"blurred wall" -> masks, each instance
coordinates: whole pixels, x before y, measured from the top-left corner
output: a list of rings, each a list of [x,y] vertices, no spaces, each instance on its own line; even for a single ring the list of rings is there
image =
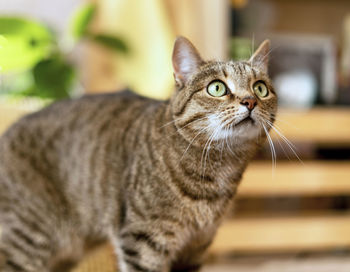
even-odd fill
[[[85,1],[83,0],[28,0],[0,0],[0,14],[2,15],[6,14],[11,16],[16,15],[26,16],[37,19],[48,24],[51,27],[58,33],[62,33],[66,27],[73,10],[77,8],[81,4]]]
[[[119,88],[128,87],[144,95],[160,98],[165,98],[170,94],[172,76],[170,59],[172,43],[174,36],[165,8],[161,0],[144,1],[134,0],[102,0],[98,1],[99,13],[95,27],[104,31],[114,33],[121,37],[127,44],[129,48],[129,53],[125,54],[112,55],[94,46],[87,53],[87,62],[85,76],[87,83],[87,88],[92,91],[112,91]]]
[[[96,28],[106,30],[117,34],[124,38],[129,45],[131,50],[129,55],[112,57],[108,52],[95,46],[88,46],[84,75],[87,89],[92,91],[120,89],[127,86],[142,94],[157,98],[166,98],[170,96],[174,85],[172,74],[171,56],[173,43],[177,35],[187,36],[198,48],[204,58],[217,58],[222,59],[226,58],[229,20],[229,2],[225,0],[191,0],[146,0],[99,0],[100,14],[95,23]]]
[[[280,31],[299,32],[331,35],[339,41],[341,38],[345,16],[350,13],[350,0],[310,0],[306,1],[300,0],[288,1],[270,0],[276,8],[276,19],[272,27],[274,31]]]
[[[214,1],[210,0],[166,0],[167,10],[174,30],[177,35],[182,35],[191,39],[191,40],[197,47],[204,59],[220,59],[222,60],[227,58],[227,49],[229,33],[229,25],[230,3],[225,0],[218,0]]]
[[[253,31],[256,35],[274,32],[283,33],[310,33],[315,34],[328,35],[340,42],[342,38],[344,19],[350,12],[350,0],[259,0],[245,1],[245,5],[236,8],[241,12],[239,23],[235,26],[240,28],[237,34],[250,36]]]

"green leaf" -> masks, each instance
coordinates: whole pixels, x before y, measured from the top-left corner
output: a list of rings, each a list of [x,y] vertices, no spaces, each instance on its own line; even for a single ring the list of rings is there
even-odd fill
[[[48,28],[44,25],[36,21],[22,18],[12,17],[8,17],[0,17],[0,33],[1,37],[0,42],[0,66],[2,72],[26,70],[33,67],[37,62],[50,54],[54,46],[54,37]]]
[[[115,36],[107,34],[91,34],[90,33],[89,38],[96,42],[113,50],[125,53],[129,52],[129,49],[125,42],[119,38]]]
[[[49,59],[41,61],[34,67],[33,72],[34,79],[35,83],[35,88],[30,95],[37,96],[44,98],[48,98],[59,99],[69,97],[69,95],[73,86],[75,77],[75,71],[72,65],[66,62],[59,56],[55,56]]]
[[[77,10],[72,19],[71,24],[71,32],[73,36],[75,39],[79,39],[83,37],[87,32],[88,26],[90,22],[91,22],[96,12],[96,5],[92,3],[89,3]]]

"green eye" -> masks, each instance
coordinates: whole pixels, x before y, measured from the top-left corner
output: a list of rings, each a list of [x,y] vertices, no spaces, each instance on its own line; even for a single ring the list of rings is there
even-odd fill
[[[268,96],[269,92],[267,87],[264,82],[260,81],[258,81],[254,83],[253,88],[254,91],[256,95],[263,98],[267,96]]]
[[[226,92],[226,87],[224,83],[220,81],[213,81],[213,82],[209,84],[207,88],[207,92],[212,96],[216,97],[220,97],[225,95],[227,91]]]

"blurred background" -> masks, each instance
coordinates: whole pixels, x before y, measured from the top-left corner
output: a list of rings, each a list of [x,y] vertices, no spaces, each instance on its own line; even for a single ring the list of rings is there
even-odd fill
[[[222,227],[210,251],[205,271],[318,271],[350,271],[350,22],[350,1],[345,0],[109,0],[13,0],[0,2],[0,132],[4,131],[12,122],[25,113],[39,109],[55,100],[90,93],[117,91],[128,87],[140,94],[159,99],[167,99],[174,89],[171,61],[172,46],[176,35],[186,36],[195,44],[205,59],[247,59],[262,40],[269,38],[272,42],[269,71],[279,96],[280,108],[275,130],[270,131],[276,150],[266,146],[247,170],[240,186],[235,207]],[[105,259],[110,248],[106,247],[91,257],[77,271],[98,271],[91,268],[99,262],[106,271],[112,271]],[[275,167],[271,157],[278,157]]]

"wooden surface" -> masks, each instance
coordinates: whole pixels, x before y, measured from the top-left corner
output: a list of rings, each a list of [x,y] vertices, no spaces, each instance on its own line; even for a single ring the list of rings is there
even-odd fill
[[[283,133],[289,140],[294,141],[311,142],[316,143],[337,145],[347,143],[345,144],[350,144],[350,108],[345,108],[339,107],[337,108],[314,108],[311,110],[294,110],[281,109],[277,116],[276,127],[280,128]],[[270,133],[275,137],[277,133]]]
[[[232,252],[272,252],[310,250],[322,250],[345,247],[350,247],[350,214],[345,216],[341,215],[315,216],[299,217],[273,218],[261,218],[233,219],[223,224],[218,233],[210,250],[216,254]]]
[[[259,196],[281,196],[298,195],[302,196],[337,195],[350,194],[350,161],[314,161],[302,163],[298,161],[296,162],[277,162],[276,168],[272,170],[271,162],[255,162],[249,165],[238,188],[238,196],[250,197]]]

